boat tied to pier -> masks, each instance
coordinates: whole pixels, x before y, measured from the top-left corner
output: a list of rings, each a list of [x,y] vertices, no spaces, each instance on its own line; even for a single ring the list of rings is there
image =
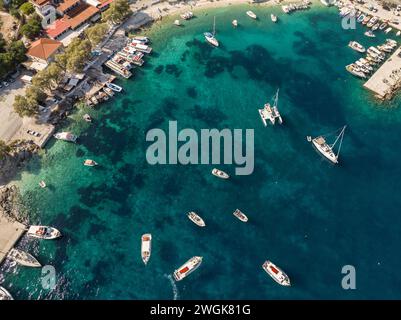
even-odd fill
[[[4,300],[2,301],[9,300],[14,300],[10,293],[3,287],[0,286],[0,300]]]
[[[228,179],[229,177],[229,175],[225,172],[216,168],[215,167],[212,171],[212,174],[217,177],[220,178],[224,179]]]
[[[150,234],[143,234],[141,238],[141,256],[143,261],[146,266],[151,256],[151,247],[152,235]]]
[[[42,239],[50,240],[55,239],[61,237],[61,232],[56,229],[52,227],[44,226],[40,226],[32,225],[34,226],[30,226],[27,232],[27,235],[31,237]]]
[[[215,18],[214,16],[213,31],[212,33],[208,32],[205,32],[204,35],[206,40],[212,45],[216,47],[220,46],[219,45],[219,43],[215,36],[216,33],[215,28]]]
[[[332,134],[322,135],[312,139],[312,143],[316,150],[320,153],[326,158],[333,163],[336,164],[338,163],[338,157],[340,152],[346,126],[344,126],[336,131],[336,132],[340,131],[335,140],[332,144],[328,144],[326,138]],[[338,141],[339,145],[338,149],[337,154],[334,152],[334,148],[337,143]]]
[[[374,32],[370,30],[368,31],[367,31],[363,34],[366,36],[372,38],[376,37],[377,36],[373,33]]]
[[[181,18],[185,20],[189,20],[190,19],[194,16],[193,13],[194,12],[188,11],[180,15]]]
[[[73,142],[75,143],[78,137],[70,132],[61,132],[54,134],[54,136],[56,139],[65,141],[69,142]]]
[[[28,253],[24,251],[14,248],[12,248],[9,252],[7,257],[14,261],[23,266],[32,267],[41,267],[41,265],[37,259],[35,257]]]
[[[358,52],[362,53],[366,52],[366,48],[362,45],[359,43],[355,41],[350,41],[352,42],[349,42],[348,46],[354,50]]]
[[[290,280],[286,273],[281,269],[270,261],[266,260],[263,264],[262,267],[270,277],[274,279],[277,283],[283,286],[291,286]]]
[[[243,222],[247,222],[248,220],[248,218],[241,210],[237,209],[233,212],[233,215],[239,219],[239,220]]]
[[[205,227],[206,225],[204,221],[199,215],[192,211],[187,214],[187,215],[190,220],[198,226],[201,227]]]
[[[108,82],[106,82],[106,86],[112,90],[116,92],[120,92],[122,91],[122,87],[119,86],[115,84]]]
[[[194,256],[176,270],[174,271],[173,275],[175,280],[178,281],[182,280],[194,271],[201,265],[203,257],[198,256]]]

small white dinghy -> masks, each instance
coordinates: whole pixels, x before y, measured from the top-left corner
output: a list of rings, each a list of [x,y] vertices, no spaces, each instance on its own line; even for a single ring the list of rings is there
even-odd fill
[[[229,177],[229,175],[223,171],[216,168],[215,167],[212,171],[212,174],[217,177],[224,179],[228,179]]]
[[[46,184],[45,181],[41,180],[39,183],[39,186],[42,188],[46,188]]]
[[[247,222],[248,220],[248,218],[241,210],[237,209],[233,212],[233,215],[239,219],[239,220],[243,222]]]
[[[14,300],[10,293],[4,288],[0,286],[0,300]]]
[[[187,215],[190,220],[194,223],[200,227],[205,227],[206,225],[203,219],[198,215],[194,212],[189,212]]]
[[[146,266],[151,256],[151,244],[152,238],[151,234],[143,234],[141,238],[141,256],[143,261]]]
[[[31,237],[42,239],[50,240],[55,239],[61,237],[61,233],[56,229],[52,227],[44,226],[37,226],[33,225],[35,226],[30,226],[27,232],[27,235]]]
[[[238,21],[237,20],[233,20],[232,23],[233,26],[236,27],[238,26]]]
[[[9,252],[7,257],[12,260],[23,266],[30,267],[41,267],[41,265],[37,259],[30,254],[24,251],[14,248],[12,248]]]
[[[181,26],[181,24],[179,20],[178,19],[174,21],[174,25],[179,26]]]
[[[253,19],[257,19],[257,17],[255,13],[251,11],[247,11],[246,13],[249,17]]]

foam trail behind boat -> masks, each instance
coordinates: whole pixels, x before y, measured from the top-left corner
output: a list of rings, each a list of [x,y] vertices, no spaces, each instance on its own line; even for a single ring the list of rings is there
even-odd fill
[[[171,285],[173,290],[173,300],[178,300],[179,296],[178,287],[177,289],[176,283],[173,278],[170,274],[164,274],[165,277],[169,279]]]

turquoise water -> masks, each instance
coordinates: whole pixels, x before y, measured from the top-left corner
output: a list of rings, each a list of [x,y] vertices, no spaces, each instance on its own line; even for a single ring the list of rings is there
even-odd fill
[[[44,155],[31,161],[27,170],[18,177],[25,205],[31,214],[32,222],[57,226],[65,236],[59,241],[48,242],[23,239],[20,245],[34,253],[43,264],[53,265],[57,272],[57,288],[53,291],[42,290],[39,271],[3,265],[4,285],[18,299],[313,299],[401,298],[401,278],[396,272],[401,266],[399,252],[401,218],[399,214],[401,181],[399,137],[401,132],[400,98],[380,104],[362,86],[363,82],[346,73],[344,66],[357,59],[359,54],[346,47],[350,40],[356,40],[365,45],[382,43],[385,37],[370,39],[363,36],[364,29],[343,30],[336,10],[316,6],[312,10],[284,16],[279,8],[252,7],[260,19],[254,22],[245,15],[248,6],[196,11],[196,17],[180,29],[172,25],[173,17],[163,20],[145,32],[152,40],[153,52],[144,68],[135,70],[133,79],[118,82],[126,91],[95,109],[82,109],[68,119],[65,128],[80,135],[79,145],[51,141]],[[249,176],[235,176],[225,182],[209,174],[214,165],[170,166],[151,166],[147,164],[145,133],[152,128],[168,128],[168,120],[177,120],[179,129],[186,128],[253,128],[255,132],[255,172]],[[322,159],[304,137],[333,131],[348,124],[338,167]],[[280,87],[280,108],[284,121],[284,126],[264,127],[256,110]],[[205,257],[201,267],[186,279],[174,285],[169,274],[195,254]],[[260,267],[265,259],[271,259],[287,272],[294,285],[290,288],[279,287]],[[153,251],[149,264],[145,268],[140,257],[140,235],[149,232],[153,234]],[[349,264],[356,267],[356,290],[343,290],[341,268]],[[214,14],[221,48],[213,48],[204,42],[203,32],[211,30]],[[191,223],[184,214],[192,209],[205,219],[207,227],[202,230]],[[238,207],[250,217],[247,224],[241,223],[231,215]],[[93,169],[81,165],[87,157],[95,160],[102,165]],[[91,126],[83,122],[82,115],[88,111],[95,120]],[[279,24],[273,24],[269,17],[272,10],[279,15]],[[220,165],[221,169],[234,174],[234,165]],[[43,190],[36,185],[43,178],[50,187]],[[235,17],[241,26],[234,30],[230,23]]]

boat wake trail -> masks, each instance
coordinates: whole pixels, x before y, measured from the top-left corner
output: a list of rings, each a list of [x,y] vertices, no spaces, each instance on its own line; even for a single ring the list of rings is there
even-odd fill
[[[178,289],[175,282],[173,278],[170,274],[168,275],[169,274],[164,274],[165,277],[169,279],[171,285],[173,290],[173,300],[178,300],[179,298],[179,294]]]

